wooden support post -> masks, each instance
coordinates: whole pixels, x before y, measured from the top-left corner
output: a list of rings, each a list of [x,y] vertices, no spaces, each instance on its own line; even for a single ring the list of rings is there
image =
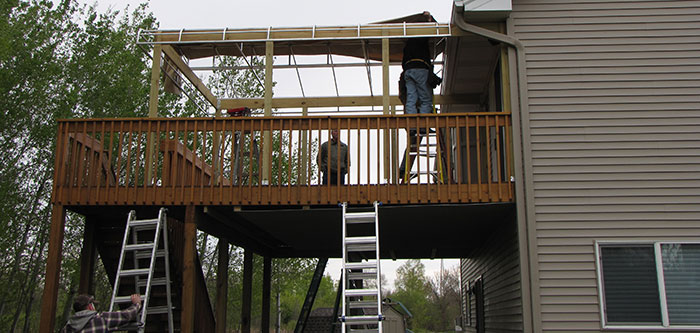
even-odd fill
[[[383,107],[383,114],[386,115],[390,114],[390,90],[389,79],[390,73],[389,66],[390,62],[390,58],[389,38],[382,38],[382,67],[383,73],[382,77],[383,91],[382,101]],[[391,179],[391,164],[390,157],[391,159],[390,148],[390,132],[386,130],[383,130],[383,149],[384,179]]]
[[[64,235],[65,218],[66,212],[64,206],[53,204],[52,210],[49,245],[45,278],[45,285],[42,298],[42,307],[40,321],[40,332],[47,333],[54,331],[55,318],[60,275],[62,252],[62,246]]]
[[[254,255],[251,250],[245,249],[244,254],[244,261],[243,282],[241,316],[241,333],[251,333],[251,315],[252,293],[253,255]]]
[[[300,179],[300,185],[307,185],[307,171],[311,166],[309,157],[308,144],[308,134],[309,134],[308,130],[301,130],[301,169],[299,173]],[[304,117],[308,116],[308,107],[304,106],[302,109],[302,116]]]
[[[216,333],[226,333],[226,327],[227,306],[228,292],[228,279],[229,247],[227,239],[220,238],[218,244],[218,253],[217,276],[216,284],[217,288],[216,299]]]
[[[261,326],[261,333],[269,333],[270,325],[270,317],[271,295],[271,277],[272,261],[271,257],[264,257],[263,275],[262,296]]]
[[[162,47],[159,43],[153,46],[153,57],[151,79],[151,83],[149,99],[149,117],[157,117],[158,114],[159,84],[161,68],[161,59]]]
[[[271,41],[266,41],[265,73],[264,88],[264,116],[267,117],[271,116],[272,108],[272,93],[273,95],[272,86],[273,84],[272,79],[273,75],[274,51],[274,43]],[[270,131],[264,131],[263,136],[263,159],[262,174],[260,178],[265,183],[269,182],[269,176],[271,168],[271,164],[270,153],[272,140]]]
[[[97,223],[96,219],[92,217],[86,217],[85,223],[84,236],[81,252],[80,263],[81,261],[80,272],[80,277],[78,290],[78,294],[87,294],[94,295],[94,275],[96,255],[96,244],[95,240]]]
[[[183,256],[183,276],[181,322],[181,332],[194,332],[195,308],[195,288],[196,278],[195,271],[196,265],[195,260],[197,260],[196,254],[196,240],[197,220],[196,207],[193,205],[187,205],[185,212],[185,216],[183,238],[184,245]]]
[[[158,116],[159,88],[161,67],[162,47],[160,44],[155,44],[153,50],[153,55],[150,92],[149,99],[149,118],[154,118]],[[149,133],[148,146],[148,156],[146,159],[146,182],[148,185],[152,185],[153,175],[153,171],[152,160],[155,150],[154,133]]]

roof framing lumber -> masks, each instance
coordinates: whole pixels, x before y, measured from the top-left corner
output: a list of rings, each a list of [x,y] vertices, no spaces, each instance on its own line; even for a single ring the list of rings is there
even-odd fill
[[[347,97],[318,97],[296,98],[271,98],[271,108],[291,108],[314,107],[350,107],[373,106],[384,106],[384,96],[349,96]],[[257,108],[264,108],[265,100],[262,98],[249,98],[245,99],[220,99],[220,105],[222,109],[230,109],[242,107]],[[434,104],[479,104],[479,95],[435,95]],[[389,96],[389,105],[397,105],[401,104],[398,96]]]

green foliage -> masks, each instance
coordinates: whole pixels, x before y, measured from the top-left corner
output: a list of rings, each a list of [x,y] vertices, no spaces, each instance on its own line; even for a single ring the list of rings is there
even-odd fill
[[[424,265],[419,260],[410,259],[397,270],[397,278],[395,282],[395,291],[388,296],[393,300],[400,301],[412,313],[413,318],[409,320],[409,327],[416,332],[432,332],[447,331],[453,328],[453,321],[459,314],[460,309],[459,286],[459,273],[457,269],[442,272],[437,276],[433,278],[426,277]]]

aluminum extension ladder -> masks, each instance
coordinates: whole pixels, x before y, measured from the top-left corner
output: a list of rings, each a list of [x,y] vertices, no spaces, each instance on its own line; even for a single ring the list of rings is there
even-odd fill
[[[342,312],[340,317],[342,332],[382,332],[381,322],[384,318],[382,314],[381,277],[379,246],[378,210],[379,202],[374,202],[374,211],[364,212],[347,212],[347,203],[342,203],[343,213],[343,240],[342,245],[343,249],[342,284]],[[372,288],[364,288],[369,283],[377,286]],[[360,258],[366,258],[365,261],[356,261]]]
[[[134,278],[135,286],[142,298],[142,310],[138,326],[134,328],[143,333],[145,329],[147,315],[154,314],[167,314],[168,320],[168,332],[173,333],[173,312],[170,281],[169,252],[168,247],[166,209],[161,208],[157,219],[137,220],[135,211],[131,211],[128,216],[120,256],[113,292],[110,303],[109,311],[113,311],[115,304],[131,302],[130,295],[119,295],[120,282],[122,278]],[[167,300],[165,305],[148,307],[153,286],[164,286]],[[164,276],[154,277],[156,260],[163,258],[165,269]],[[133,260],[133,268],[124,269],[124,262],[127,256]],[[148,262],[147,267],[142,267],[144,262]],[[145,293],[141,293],[142,288],[145,288]]]

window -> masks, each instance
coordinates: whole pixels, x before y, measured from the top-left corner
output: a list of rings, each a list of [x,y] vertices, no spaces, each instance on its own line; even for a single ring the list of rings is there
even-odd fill
[[[644,326],[661,327],[700,326],[700,244],[659,243],[644,244],[598,244],[598,265],[605,326]]]

